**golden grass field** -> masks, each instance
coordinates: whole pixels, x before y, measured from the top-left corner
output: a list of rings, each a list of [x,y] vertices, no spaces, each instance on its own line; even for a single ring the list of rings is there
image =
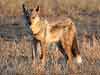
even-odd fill
[[[21,5],[24,1],[28,7],[36,6],[37,2],[36,0],[23,0],[25,1],[18,0],[16,3],[16,0],[6,0],[4,1],[0,0],[0,75],[100,75],[100,1],[98,0],[55,0],[43,0],[45,1],[40,0],[40,7],[45,9],[41,10],[41,15],[44,16],[48,16],[48,18],[52,18],[51,17],[54,19],[58,17],[59,16],[66,16],[72,19],[75,23],[77,28],[78,34],[77,33],[78,38],[77,38],[79,46],[83,61],[83,63],[79,65],[75,64],[72,68],[69,68],[64,62],[64,58],[62,54],[61,54],[59,50],[52,50],[48,53],[46,66],[45,67],[45,72],[43,69],[39,68],[33,68],[32,65],[32,39],[25,31],[25,29],[23,23],[22,16],[19,15],[22,15]],[[44,1],[44,5],[43,3]]]

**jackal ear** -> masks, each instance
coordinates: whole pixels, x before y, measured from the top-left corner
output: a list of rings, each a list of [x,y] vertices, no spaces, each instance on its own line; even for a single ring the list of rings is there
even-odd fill
[[[25,14],[26,9],[25,6],[25,5],[26,4],[22,4],[22,9]]]
[[[25,8],[26,6],[25,2],[24,4],[23,2],[22,7]]]
[[[39,5],[38,5],[35,10],[37,11],[35,12],[38,12],[40,8],[39,9]]]

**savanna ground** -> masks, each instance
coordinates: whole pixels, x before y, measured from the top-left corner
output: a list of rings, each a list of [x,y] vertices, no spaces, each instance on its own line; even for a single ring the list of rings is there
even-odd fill
[[[100,1],[98,0],[55,0],[40,0],[39,3],[36,3],[39,1],[37,0],[23,0],[25,1],[17,0],[6,0],[4,1],[0,0],[0,43],[0,75],[100,75]],[[27,3],[25,4],[29,7],[34,7],[38,4],[42,7],[41,14],[43,16],[48,16],[49,18],[52,16],[54,17],[63,16],[61,15],[70,17],[75,23],[78,31],[77,37],[78,35],[78,40],[79,46],[81,53],[83,61],[83,63],[79,65],[75,64],[72,68],[73,69],[68,68],[68,65],[65,66],[64,59],[63,55],[57,50],[51,50],[48,54],[47,59],[46,70],[45,72],[41,69],[36,70],[36,68],[33,68],[32,65],[32,48],[31,37],[25,31],[25,29],[23,23],[22,16],[21,6],[22,3]]]

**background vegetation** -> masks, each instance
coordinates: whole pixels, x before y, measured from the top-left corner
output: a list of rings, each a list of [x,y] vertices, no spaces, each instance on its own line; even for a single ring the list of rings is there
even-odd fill
[[[47,75],[59,75],[57,74],[64,75],[100,75],[100,0],[4,0],[0,0],[0,75],[44,75],[44,73]],[[75,24],[77,28],[77,34],[78,34],[77,38],[79,46],[83,60],[83,63],[80,65],[75,64],[72,68],[73,69],[68,68],[68,65],[65,65],[64,60],[64,58],[61,53],[57,50],[51,50],[50,54],[49,52],[48,55],[47,62],[46,67],[45,65],[46,70],[44,70],[40,68],[33,68],[32,65],[32,42],[31,37],[25,31],[24,24],[23,26],[22,11],[22,5],[24,2],[26,6],[30,8],[34,8],[38,5],[39,5],[41,9],[40,12],[41,16],[46,16],[49,18],[51,17],[58,18],[58,16],[65,16],[71,18]]]
[[[24,3],[29,7],[33,8],[37,6],[35,5],[40,5],[40,6],[42,9],[42,11],[49,15],[53,15],[68,14],[72,14],[77,12],[77,13],[81,11],[82,11],[86,12],[84,11],[93,12],[100,11],[100,0],[73,0],[75,1],[71,0],[3,0],[5,1],[0,0],[0,14],[3,15],[17,15],[21,14],[21,5]]]

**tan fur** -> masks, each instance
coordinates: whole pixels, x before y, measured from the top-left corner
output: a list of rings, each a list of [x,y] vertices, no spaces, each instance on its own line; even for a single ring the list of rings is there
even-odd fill
[[[57,42],[58,41],[59,41],[62,35],[64,28],[64,26],[60,26],[59,28],[59,26],[56,28],[54,28],[51,24],[51,27],[49,23],[48,25],[48,22],[45,20],[39,20],[41,19],[37,16],[38,17],[34,17],[36,18],[30,21],[32,21],[31,27],[29,28],[31,28],[33,33],[35,36],[34,37],[39,40],[41,41],[42,46],[42,50],[43,54],[42,52],[43,58],[43,63],[45,62],[45,58],[46,54],[45,56],[47,50],[48,44]],[[59,33],[59,34],[58,35],[58,33]]]
[[[75,25],[72,21],[71,19],[67,19],[60,22],[58,22],[54,24],[52,24],[48,23],[48,21],[44,19],[41,19],[38,15],[38,13],[34,12],[36,13],[32,12],[32,14],[30,18],[31,22],[31,26],[30,27],[33,33],[35,38],[39,40],[40,40],[42,47],[40,48],[42,48],[41,52],[42,50],[43,60],[42,58],[42,63],[45,64],[46,54],[47,49],[48,45],[48,44],[58,42],[60,39],[65,50],[66,54],[68,54],[69,61],[68,62],[69,64],[72,63],[72,56],[73,58],[72,48],[76,48],[77,47],[76,32],[77,32],[76,29]],[[77,54],[80,55],[80,52]]]
[[[71,64],[72,64],[73,57],[75,57],[80,60],[77,60],[77,62],[81,63],[81,58],[78,57],[80,57],[80,53],[78,49],[77,52],[76,56],[73,56],[72,49],[76,48],[77,50],[78,48],[77,39],[76,34],[77,36],[77,31],[74,23],[70,20],[70,24],[69,26],[68,23],[64,23],[67,25],[68,25],[68,29],[69,30],[64,32],[62,37],[61,40],[61,41],[66,53],[67,54],[69,59],[68,58],[68,63]]]

